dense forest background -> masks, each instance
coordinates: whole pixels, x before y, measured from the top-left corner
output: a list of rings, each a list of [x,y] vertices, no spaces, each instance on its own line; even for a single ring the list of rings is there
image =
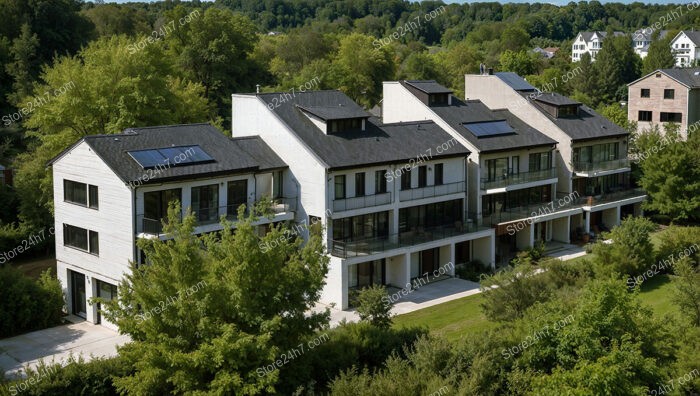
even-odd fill
[[[525,76],[533,85],[566,94],[594,107],[622,125],[627,117],[616,103],[626,98],[626,85],[644,72],[672,65],[671,51],[662,39],[654,43],[652,52],[643,63],[631,50],[629,37],[611,38],[594,64],[586,57],[576,65],[570,62],[571,42],[579,31],[593,30],[633,32],[664,20],[670,33],[700,25],[700,10],[687,10],[673,17],[678,5],[572,2],[566,5],[478,3],[449,5],[438,1],[312,0],[233,0],[112,4],[62,0],[0,0],[0,140],[0,164],[16,169],[14,188],[0,188],[0,241],[52,225],[52,182],[46,166],[49,160],[86,134],[117,133],[127,127],[186,122],[209,121],[226,131],[230,124],[230,93],[251,92],[259,85],[263,91],[289,91],[303,86],[315,89],[340,89],[369,109],[381,100],[381,81],[396,79],[435,79],[463,96],[463,74],[478,72],[480,62],[499,71],[513,71]],[[555,57],[547,60],[531,50],[535,47],[560,47]],[[561,80],[568,71],[574,78]]]

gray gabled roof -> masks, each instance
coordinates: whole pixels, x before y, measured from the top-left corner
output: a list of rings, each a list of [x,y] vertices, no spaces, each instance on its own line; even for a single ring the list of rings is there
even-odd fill
[[[405,83],[425,93],[429,94],[452,93],[453,91],[445,87],[433,80],[406,80]]]
[[[554,146],[557,142],[527,124],[505,109],[491,110],[479,100],[462,101],[453,96],[451,105],[431,108],[443,120],[481,152],[490,152],[505,151],[523,148],[542,146]],[[516,132],[512,134],[478,138],[464,124],[505,120]]]
[[[626,85],[630,86],[649,77],[658,73],[662,73],[691,89],[700,88],[700,68],[675,68],[671,69],[658,69]]]
[[[562,117],[558,118],[553,116],[543,108],[541,104],[535,99],[530,99],[527,94],[522,94],[526,99],[532,103],[533,107],[541,112],[574,141],[579,141],[610,137],[625,136],[630,134],[627,131],[596,112],[588,106],[581,104],[578,109],[578,116],[572,117]]]
[[[139,182],[145,184],[231,174],[273,170],[288,167],[259,137],[229,138],[208,123],[137,128],[129,128],[121,134],[86,136],[49,162],[50,165],[57,161],[78,144],[85,142],[115,173],[124,183]],[[148,171],[142,168],[140,164],[129,155],[129,151],[198,145],[202,150],[215,160],[211,162],[178,166],[160,167],[158,171]]]
[[[469,151],[458,142],[437,156],[436,147],[453,139],[450,135],[434,123],[430,121],[384,124],[376,117],[367,118],[365,131],[357,130],[327,134],[319,129],[303,112],[302,108],[310,108],[323,106],[340,107],[358,106],[348,96],[337,90],[297,92],[295,96],[278,106],[273,105],[279,98],[281,93],[268,93],[250,94],[256,96],[287,125],[294,134],[332,170],[381,164],[404,163],[421,155],[432,154],[433,159],[444,157],[468,157]]]
[[[683,30],[676,35],[672,41],[676,41],[674,40],[679,37],[681,34],[685,34],[696,46],[700,46],[700,31],[690,30]]]
[[[579,33],[583,38],[586,42],[591,41],[592,38],[594,34],[596,34],[602,39],[606,38],[607,34],[607,32],[603,31],[583,31]],[[616,31],[612,33],[615,37],[624,35],[624,33],[619,31]]]

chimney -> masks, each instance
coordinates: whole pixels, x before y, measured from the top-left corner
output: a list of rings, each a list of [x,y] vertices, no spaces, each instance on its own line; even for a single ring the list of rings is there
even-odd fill
[[[256,84],[256,93],[260,93],[260,84]]]
[[[494,70],[493,67],[489,67],[488,70],[488,75],[493,75]]]

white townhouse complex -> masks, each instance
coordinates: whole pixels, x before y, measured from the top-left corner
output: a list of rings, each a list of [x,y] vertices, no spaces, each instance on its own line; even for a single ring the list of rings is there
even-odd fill
[[[689,30],[685,30],[678,33],[671,41],[671,47],[674,53],[676,60],[676,66],[681,67],[695,67],[700,66],[700,31]]]
[[[570,242],[570,215],[581,212],[556,202],[557,181],[557,159],[554,154],[557,142],[526,123],[506,109],[491,110],[479,100],[461,100],[453,96],[451,91],[433,81],[400,81],[383,83],[383,117],[386,122],[432,120],[472,152],[468,165],[469,212],[477,219],[478,224],[494,228],[498,238],[496,250],[499,264],[505,264],[518,250],[531,247],[537,242],[559,241],[565,243]]]
[[[603,42],[608,34],[603,31],[593,31],[591,32],[579,32],[572,44],[572,62],[578,62],[584,53],[589,53],[592,61],[596,58],[598,51],[602,48]],[[624,32],[615,31],[613,36],[620,36],[624,35]]]
[[[698,129],[700,120],[700,68],[696,68],[668,69],[659,69],[633,82],[628,85],[628,120],[637,122],[639,132],[654,126],[659,126],[662,133],[665,131],[664,126],[668,123],[677,123],[680,127],[681,138],[687,138],[688,132]]]
[[[345,309],[352,305],[354,291],[374,283],[402,288],[413,279],[429,275],[454,275],[454,264],[476,260],[494,266],[494,230],[489,227],[480,227],[468,211],[468,150],[434,122],[428,121],[389,123],[372,116],[340,91],[315,91],[296,94],[279,104],[280,93],[236,94],[232,96],[232,136],[259,135],[289,166],[291,180],[298,186],[300,202],[296,220],[311,223],[321,222],[325,227],[327,248],[330,256],[330,266],[321,302],[336,304],[338,308]]]
[[[558,142],[554,153],[558,179],[556,190],[557,203],[564,198],[562,210],[570,214],[571,238],[577,238],[583,234],[609,229],[619,224],[621,219],[629,215],[641,216],[641,202],[647,197],[642,190],[632,187],[631,170],[627,154],[629,133],[586,106],[559,94],[540,92],[515,73],[497,73],[493,75],[465,75],[465,94],[467,98],[479,99],[491,109],[506,108],[527,124]],[[576,205],[566,204],[566,197],[577,197]],[[577,206],[578,213],[568,211],[573,206]]]
[[[196,234],[221,230],[220,215],[235,221],[238,208],[269,197],[274,199],[274,217],[260,219],[256,225],[261,233],[273,222],[292,220],[294,215],[296,186],[288,180],[288,167],[259,137],[229,138],[209,124],[191,124],[127,129],[122,134],[86,136],[52,160],[54,186],[57,274],[64,288],[69,312],[92,322],[114,327],[101,317],[99,304],[89,304],[91,297],[114,298],[118,292],[118,283],[129,270],[129,262],[144,263],[144,258],[135,243],[140,238],[166,238],[162,229],[162,220],[167,217],[168,203],[176,199],[182,203],[182,211],[189,209],[196,215]]]

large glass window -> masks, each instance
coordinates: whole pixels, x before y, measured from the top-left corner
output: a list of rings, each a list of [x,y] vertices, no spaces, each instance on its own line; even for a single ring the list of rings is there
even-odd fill
[[[675,95],[675,93],[674,89],[664,89],[664,99],[674,99]]]
[[[228,182],[227,193],[227,209],[228,207],[227,215],[233,215],[237,214],[238,208],[242,205],[247,205],[247,195],[248,189],[247,180],[237,180]]]
[[[99,254],[99,237],[97,232],[66,224],[63,224],[63,234],[64,246],[67,246],[79,249],[97,255]]]
[[[86,184],[64,179],[64,201],[96,209],[98,208],[98,190],[97,186]]]
[[[378,194],[387,192],[387,189],[386,170],[375,171],[375,193]]]
[[[97,280],[98,297],[102,298],[106,300],[113,300],[117,298],[117,286],[108,283],[103,281]]]
[[[546,152],[544,153],[533,153],[529,155],[529,171],[531,172],[543,170],[551,169],[552,165],[552,152]]]
[[[435,175],[434,184],[437,185],[442,185],[444,182],[444,177],[443,173],[444,171],[444,167],[442,163],[439,163],[434,165]]]
[[[283,197],[283,171],[278,171],[273,173],[273,187],[272,198],[279,198]]]
[[[334,179],[334,195],[335,199],[344,199],[346,196],[346,188],[345,175],[337,175]]]
[[[682,122],[682,114],[680,113],[660,112],[660,122],[674,122],[678,123]]]
[[[214,222],[218,220],[218,184],[212,184],[214,185],[209,185],[192,188],[192,209],[195,213],[199,222]]]
[[[442,202],[431,204],[423,205],[400,209],[399,214],[399,232],[403,232],[417,230],[422,227],[425,228],[454,225],[454,223],[462,220],[462,200],[453,200],[451,201]]]
[[[407,169],[401,176],[401,190],[407,190],[411,189],[411,169]]]
[[[357,197],[364,196],[365,194],[365,172],[355,173],[355,196]]]
[[[364,215],[356,216],[340,219],[333,220],[333,240],[354,240],[388,235],[388,212],[380,212]]]
[[[361,288],[373,285],[380,285],[385,284],[385,259],[382,259],[349,266],[348,269],[349,281],[348,286],[351,288]]]
[[[614,160],[619,159],[619,142],[615,142],[609,143],[574,148],[573,159],[574,157],[574,163],[578,164],[585,163],[594,163]]]
[[[163,190],[144,193],[144,217],[148,219],[157,220],[163,219],[167,217],[167,211],[169,203],[173,201],[177,201],[181,202],[181,189],[175,189]]]
[[[488,181],[500,180],[502,178],[507,177],[508,173],[508,157],[504,158],[501,158],[486,160],[487,175]]]
[[[419,188],[427,186],[427,166],[419,166],[418,171],[418,186]]]

